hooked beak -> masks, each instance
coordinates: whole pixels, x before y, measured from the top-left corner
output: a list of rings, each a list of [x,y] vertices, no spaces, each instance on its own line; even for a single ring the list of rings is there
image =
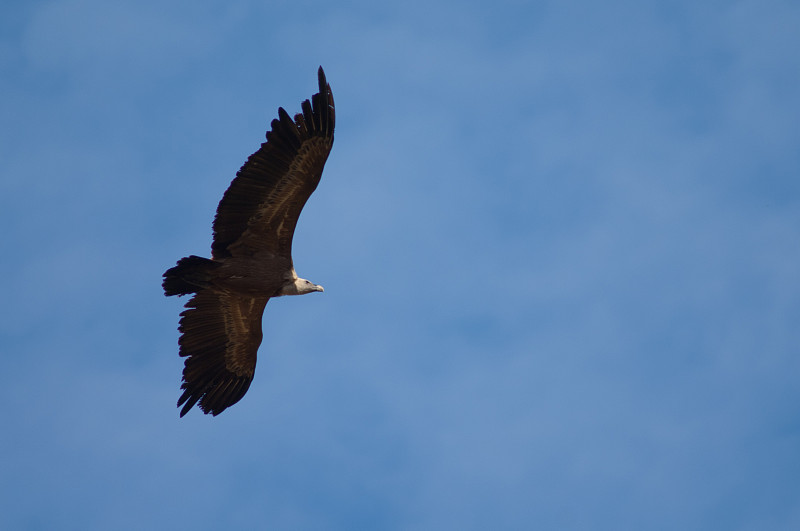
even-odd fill
[[[324,292],[324,290],[323,286],[319,285],[315,285],[315,291]]]

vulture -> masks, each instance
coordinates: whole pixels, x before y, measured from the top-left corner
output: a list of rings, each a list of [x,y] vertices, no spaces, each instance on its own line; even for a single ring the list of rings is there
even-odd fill
[[[301,104],[301,112],[292,117],[281,107],[259,149],[248,158],[235,177],[219,203],[213,223],[213,236],[210,259],[192,255],[181,259],[163,274],[162,286],[166,296],[192,295],[179,317],[179,355],[185,358],[179,404],[181,418],[196,404],[206,414],[217,415],[240,400],[246,393],[254,376],[257,351],[262,340],[262,316],[267,302],[274,297],[322,292],[324,288],[298,276],[294,268],[291,251],[294,232],[301,211],[318,184],[334,140],[335,111],[332,93],[321,66],[318,71],[319,92]]]

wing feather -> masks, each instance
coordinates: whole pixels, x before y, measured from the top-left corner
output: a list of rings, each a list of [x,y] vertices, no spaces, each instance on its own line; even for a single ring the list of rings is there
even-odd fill
[[[269,297],[248,297],[223,291],[204,290],[192,297],[185,306],[186,310],[182,312],[179,329],[181,333],[179,354],[186,358],[181,389],[184,391],[178,402],[178,407],[183,406],[180,415],[184,416],[198,402],[202,412],[217,415],[240,400],[249,388],[255,371],[257,351],[262,339],[261,320]]]
[[[302,113],[296,114],[293,121],[282,107],[278,110],[279,117],[271,122],[271,130],[266,133],[267,140],[244,164],[219,203],[213,226],[212,256],[217,259],[233,256],[251,256],[260,252],[291,258],[291,244],[297,221],[304,205],[319,183],[324,165],[332,147],[335,116],[333,97],[321,66],[318,72],[319,92],[301,104]]]

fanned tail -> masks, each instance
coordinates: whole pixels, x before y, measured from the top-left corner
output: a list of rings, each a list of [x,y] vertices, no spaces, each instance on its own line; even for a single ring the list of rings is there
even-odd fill
[[[166,296],[179,295],[184,295],[196,293],[208,286],[212,278],[212,272],[222,264],[209,259],[192,255],[179,260],[176,266],[169,269],[164,273],[162,285]]]

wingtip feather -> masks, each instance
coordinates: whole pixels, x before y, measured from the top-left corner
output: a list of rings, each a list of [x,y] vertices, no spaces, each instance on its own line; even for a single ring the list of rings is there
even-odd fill
[[[318,69],[318,76],[320,91],[322,92],[328,85],[327,83],[325,74],[322,66],[320,65]]]

